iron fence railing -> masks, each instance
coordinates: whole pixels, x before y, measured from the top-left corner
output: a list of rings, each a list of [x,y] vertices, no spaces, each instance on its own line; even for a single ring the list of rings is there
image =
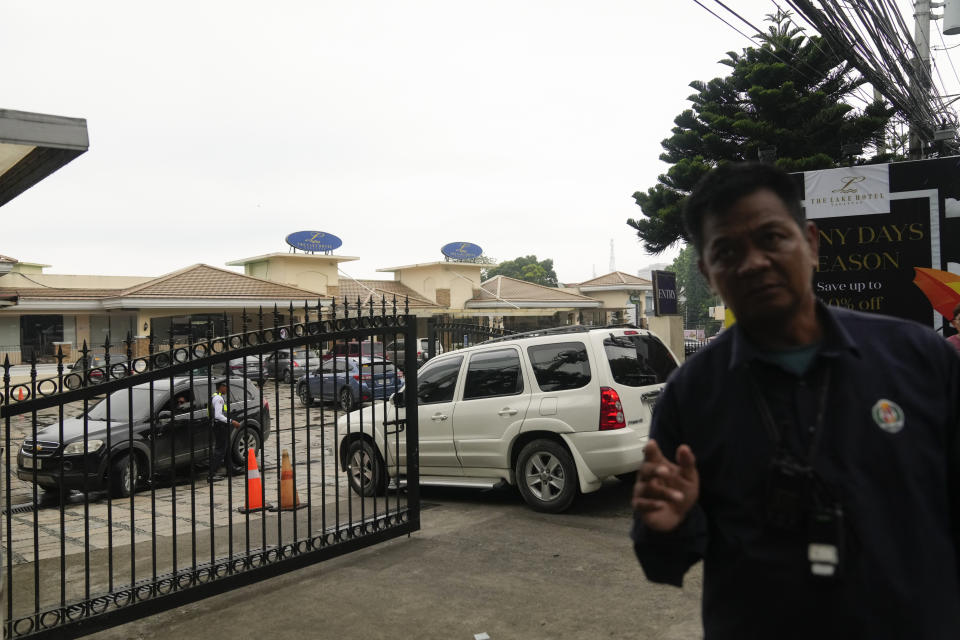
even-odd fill
[[[102,363],[68,370],[61,352],[55,377],[40,377],[35,362],[25,376],[5,359],[0,399],[3,434],[3,548],[5,637],[70,638],[418,530],[420,509],[417,456],[394,454],[387,476],[408,480],[404,489],[399,481],[365,484],[367,443],[376,439],[371,417],[397,411],[389,399],[405,382],[416,385],[415,367],[400,378],[388,360],[368,354],[349,361],[359,373],[341,367],[349,359],[331,355],[341,343],[372,343],[405,340],[407,357],[415,357],[416,320],[402,308],[325,300],[303,305],[301,317],[316,320],[279,325],[277,311],[243,315],[240,333],[181,344],[152,336],[141,342],[128,336],[119,354],[106,346]],[[416,393],[405,400],[409,418],[389,420],[409,451],[417,452]],[[294,360],[302,356],[301,375],[282,376],[264,363]],[[369,409],[345,413],[345,390],[351,394],[349,408],[365,406]],[[79,355],[92,358],[92,351],[84,344]],[[217,461],[223,450],[223,472]]]
[[[453,321],[453,322],[430,319],[428,323],[428,359],[434,357],[439,351],[451,351],[475,345],[491,338],[502,337],[513,333],[512,331],[496,327]]]

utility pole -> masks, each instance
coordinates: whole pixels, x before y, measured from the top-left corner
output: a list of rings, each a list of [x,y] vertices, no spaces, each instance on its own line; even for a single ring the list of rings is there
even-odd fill
[[[876,139],[876,153],[881,156],[887,152],[886,139],[886,130],[880,132]],[[884,101],[884,98],[878,89],[874,86],[874,99],[876,102],[880,102]]]
[[[914,62],[915,67],[914,82],[914,94],[927,103],[929,99],[929,80],[931,76],[930,57],[930,17],[931,4],[930,0],[914,0],[914,39],[917,49],[918,55]],[[918,123],[911,121],[909,132],[909,158],[914,159],[921,159],[923,155],[923,141]]]

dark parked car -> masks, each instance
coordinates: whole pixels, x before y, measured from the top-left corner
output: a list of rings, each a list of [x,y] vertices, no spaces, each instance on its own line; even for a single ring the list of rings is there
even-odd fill
[[[349,342],[336,342],[330,350],[325,353],[323,359],[327,360],[332,358],[345,356],[350,357],[364,357],[368,358],[372,356],[383,358],[390,359],[390,355],[386,353],[382,342],[366,341],[361,342],[355,341]]]
[[[387,358],[395,362],[402,371],[405,367],[405,341],[401,339],[387,344],[385,350]],[[417,338],[417,368],[429,359],[429,338]],[[444,351],[442,345],[438,341],[436,345],[436,351],[435,355],[441,355]]]
[[[262,383],[267,377],[265,358],[263,363],[261,363],[259,356],[247,356],[242,358],[235,358],[228,361],[227,366],[229,369],[231,377],[244,377]]]
[[[348,412],[354,409],[358,402],[368,402],[375,399],[386,398],[403,386],[403,376],[391,362],[382,358],[372,358],[368,356],[363,358],[351,357],[337,357],[324,361],[320,367],[297,383],[297,393],[302,404],[309,406],[318,401],[325,402],[336,401],[342,410]]]
[[[263,358],[263,372],[268,377],[280,379],[288,383],[307,374],[307,349],[293,351],[291,359],[291,351],[280,351],[274,352]],[[313,352],[309,352],[310,368],[317,364],[322,360]]]
[[[84,375],[92,381],[98,381],[102,379],[104,373],[108,367],[105,355],[98,353],[88,353],[86,357],[82,356],[74,363],[66,366],[71,372]],[[117,353],[110,353],[109,369],[112,373],[112,377],[116,378],[123,377],[129,373],[127,370],[127,358],[125,354]]]
[[[149,383],[117,391],[109,395],[109,422],[107,398],[90,408],[86,414],[49,425],[36,432],[36,442],[31,436],[25,440],[17,457],[17,477],[51,491],[108,489],[113,496],[126,497],[145,484],[152,474],[172,475],[176,469],[208,461],[212,441],[211,420],[207,407],[212,394],[206,380],[194,380],[192,390],[188,379],[176,378],[171,391],[170,380],[153,382],[152,398]],[[244,390],[242,380],[230,380],[228,415],[241,423],[241,428],[231,430],[227,463],[238,473],[243,473],[248,447],[259,452],[271,429],[269,405],[265,400],[262,405],[255,387]]]

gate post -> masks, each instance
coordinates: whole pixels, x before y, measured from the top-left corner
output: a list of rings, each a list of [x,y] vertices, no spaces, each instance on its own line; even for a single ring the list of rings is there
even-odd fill
[[[5,618],[7,607],[6,598],[8,594],[5,587],[7,578],[6,573],[6,567],[3,550],[4,542],[4,531],[6,527],[6,519],[10,517],[9,511],[10,505],[6,500],[6,497],[4,480],[7,468],[4,463],[4,455],[6,451],[4,446],[0,445],[0,496],[3,496],[2,501],[6,506],[6,510],[0,511],[0,637],[4,637],[6,626],[6,622]],[[7,383],[6,388],[10,387]]]
[[[433,358],[436,354],[437,349],[436,348],[437,333],[436,328],[436,318],[432,316],[427,320],[428,334],[428,360]]]

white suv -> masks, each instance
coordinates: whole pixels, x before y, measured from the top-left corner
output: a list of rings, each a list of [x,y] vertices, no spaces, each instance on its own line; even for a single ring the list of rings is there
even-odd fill
[[[657,336],[645,330],[622,326],[602,328],[567,326],[498,338],[438,356],[424,364],[417,373],[419,413],[419,468],[421,485],[490,487],[502,481],[516,485],[526,502],[537,511],[563,512],[579,493],[595,492],[606,477],[633,473],[643,461],[642,449],[648,438],[652,407],[669,374],[678,366],[676,358]],[[367,496],[383,493],[394,474],[401,477],[406,469],[406,441],[402,427],[405,411],[402,390],[385,406],[369,407],[343,416],[338,423],[338,459],[355,493]]]

